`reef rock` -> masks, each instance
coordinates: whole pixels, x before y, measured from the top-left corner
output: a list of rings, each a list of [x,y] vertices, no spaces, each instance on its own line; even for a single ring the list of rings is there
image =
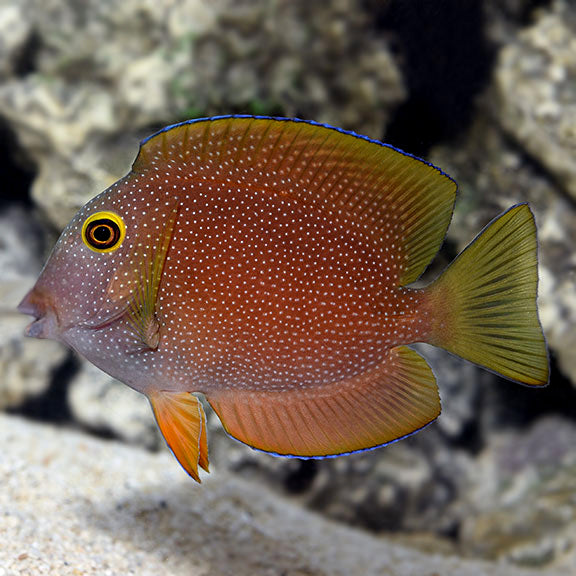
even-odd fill
[[[99,435],[109,436],[150,449],[155,449],[164,444],[161,435],[156,425],[150,405],[146,397],[111,377],[87,362],[81,362],[78,370],[70,382],[67,399],[72,416],[81,426]]]
[[[517,40],[503,49],[497,63],[495,76],[496,98],[495,112],[506,131],[524,147],[528,153],[548,171],[559,185],[576,200],[576,7],[573,3],[557,0],[553,5],[553,10],[541,13],[535,24],[520,33]]]
[[[0,6],[0,23],[27,22],[9,33],[0,48],[0,70],[6,73],[0,88],[0,117],[17,136],[21,148],[39,169],[32,190],[34,200],[60,229],[81,205],[126,173],[136,153],[138,140],[161,126],[189,118],[229,112],[272,113],[308,117],[379,136],[391,112],[404,96],[403,81],[386,43],[369,30],[369,15],[351,0],[315,4],[302,0],[278,4],[273,11],[266,0],[208,2],[197,0],[167,4],[149,1],[129,0],[111,5],[94,0],[79,3],[73,0],[26,0]]]
[[[553,416],[537,422],[526,434],[509,433],[498,438],[491,447],[480,456],[475,488],[467,493],[468,503],[461,534],[463,550],[486,558],[507,559],[530,567],[557,566],[572,572],[576,571],[576,497],[574,488],[576,473],[576,424]]]
[[[271,574],[330,576],[404,576],[441,574],[445,576],[529,576],[535,573],[501,563],[488,563],[420,552],[325,520],[264,489],[216,471],[199,486],[186,476],[167,452],[154,455],[113,442],[99,441],[80,434],[27,423],[14,417],[0,416],[0,435],[4,440],[0,463],[0,497],[2,545],[0,549],[0,565],[6,573],[70,576],[77,574],[123,574],[187,576],[247,576]],[[561,576],[562,572],[547,571],[547,576]]]
[[[50,384],[54,370],[62,363],[66,355],[66,349],[57,342],[24,339],[23,332],[30,319],[17,313],[16,307],[28,289],[32,286],[41,267],[39,252],[38,230],[28,214],[20,207],[14,206],[0,214],[0,409],[7,409],[19,407],[29,399],[44,392]]]

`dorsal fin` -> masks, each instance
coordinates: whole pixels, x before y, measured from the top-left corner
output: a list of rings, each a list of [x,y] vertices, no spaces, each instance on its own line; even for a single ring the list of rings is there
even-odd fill
[[[133,167],[133,173],[142,173],[152,170],[173,171],[180,179],[223,178],[248,189],[255,187],[296,199],[335,218],[345,218],[351,223],[362,227],[381,244],[394,252],[393,261],[401,286],[417,279],[437,252],[444,238],[452,214],[457,186],[450,178],[428,163],[381,143],[352,133],[306,121],[262,117],[228,116],[187,122],[169,127],[144,141]]]

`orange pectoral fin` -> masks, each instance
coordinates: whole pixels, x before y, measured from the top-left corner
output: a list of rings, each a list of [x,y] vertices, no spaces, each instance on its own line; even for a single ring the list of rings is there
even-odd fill
[[[282,456],[293,456],[307,458],[319,458],[375,448],[407,436],[432,422],[440,414],[440,401],[434,375],[425,360],[413,350],[401,346],[391,350],[381,364],[363,374],[320,389],[310,388],[277,392],[265,391],[243,391],[224,390],[209,395],[208,400],[220,418],[225,429],[230,435],[254,448]]]
[[[198,482],[201,482],[198,471],[198,466],[209,472],[205,414],[199,399],[188,392],[182,393],[159,391],[148,395],[158,425],[168,445],[176,458],[189,475]]]

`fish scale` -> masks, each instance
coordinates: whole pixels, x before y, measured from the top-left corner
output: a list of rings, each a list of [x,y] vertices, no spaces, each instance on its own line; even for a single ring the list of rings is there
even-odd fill
[[[199,481],[198,467],[208,470],[205,416],[196,392],[204,395],[231,436],[257,449],[281,456],[328,457],[377,447],[401,439],[430,424],[441,412],[436,380],[425,359],[405,345],[423,340],[522,383],[537,386],[548,383],[548,353],[537,315],[537,249],[534,219],[527,205],[516,205],[492,222],[433,284],[419,289],[409,286],[422,274],[442,244],[454,207],[456,185],[448,176],[430,164],[384,144],[343,130],[299,120],[259,117],[229,116],[188,122],[168,127],[144,141],[130,173],[81,209],[63,233],[37,283],[19,307],[37,318],[28,329],[29,336],[58,338],[116,378],[148,396],[161,431],[177,459],[192,477]]]

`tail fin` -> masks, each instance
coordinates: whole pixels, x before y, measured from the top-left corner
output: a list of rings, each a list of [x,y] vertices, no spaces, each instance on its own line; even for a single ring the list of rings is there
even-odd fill
[[[427,289],[433,328],[429,343],[443,348],[452,353],[515,381],[534,386],[547,385],[549,371],[546,344],[538,318],[536,302],[538,277],[536,228],[532,213],[526,203],[513,207],[489,224],[477,238],[461,253],[440,278]]]

